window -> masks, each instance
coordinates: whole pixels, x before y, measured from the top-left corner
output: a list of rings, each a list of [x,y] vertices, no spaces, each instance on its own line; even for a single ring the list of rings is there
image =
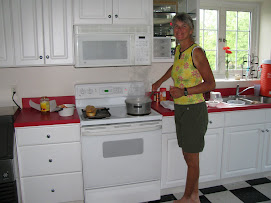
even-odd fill
[[[211,67],[214,73],[216,78],[224,78],[225,73],[225,69],[229,69],[232,74],[237,73],[241,73],[246,67],[250,66],[249,64],[258,53],[256,39],[257,31],[257,26],[258,4],[241,4],[231,3],[216,5],[218,6],[209,5],[206,3],[201,5],[200,14],[200,45],[204,48]],[[230,48],[231,53],[227,54],[223,48],[227,46]]]

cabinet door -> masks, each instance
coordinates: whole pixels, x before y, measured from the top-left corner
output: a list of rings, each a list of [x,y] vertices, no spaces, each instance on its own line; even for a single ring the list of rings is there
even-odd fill
[[[112,0],[77,0],[75,1],[74,2],[74,24],[112,24]]]
[[[222,152],[223,138],[223,128],[218,128],[216,129],[208,129],[205,136],[205,145],[204,149],[202,153],[200,153],[200,176],[199,180],[200,182],[220,179],[221,161]]]
[[[27,65],[35,65],[44,64],[44,57],[43,34],[42,9],[41,0],[14,0],[12,8],[13,14],[13,23],[14,37],[15,57],[16,65],[20,66]]]
[[[0,1],[0,67],[7,67],[15,65],[13,60],[14,59],[13,44],[12,26],[11,19],[11,1],[1,0]]]
[[[150,0],[113,0],[113,23],[116,24],[150,24],[150,14],[152,11],[151,7],[152,5]]]
[[[267,123],[269,124],[266,124],[264,140],[263,157],[263,161],[262,170],[265,171],[271,171],[271,123]]]
[[[176,133],[166,133],[168,134],[163,134],[162,139],[162,180],[161,178],[162,189],[164,188],[168,188],[181,186],[185,185],[187,172],[187,166],[183,157],[183,154],[181,149],[178,145],[178,143],[176,137]]]
[[[67,202],[79,200],[83,200],[83,186],[82,173],[80,172],[78,173],[60,174],[56,175],[44,176],[40,176],[24,178],[21,179],[22,197],[24,203],[48,203],[48,202],[52,203]]]
[[[71,0],[43,0],[44,26],[44,32],[45,64],[59,64],[57,65],[65,64],[73,64],[73,39],[72,35],[73,31],[72,18],[73,20],[72,11],[72,4]]]
[[[262,131],[264,127],[263,123],[258,125],[250,125],[234,127],[229,127],[224,130],[223,156],[222,167],[222,178],[232,177],[256,173],[261,171],[261,163],[263,143],[263,137],[264,133]]]

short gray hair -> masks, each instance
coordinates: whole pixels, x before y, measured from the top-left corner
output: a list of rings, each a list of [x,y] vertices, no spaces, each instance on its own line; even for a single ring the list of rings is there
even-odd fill
[[[183,13],[178,13],[174,16],[172,20],[173,26],[177,25],[176,24],[176,21],[180,21],[187,24],[191,29],[194,29],[194,26],[193,21],[190,15],[186,13],[182,12]]]

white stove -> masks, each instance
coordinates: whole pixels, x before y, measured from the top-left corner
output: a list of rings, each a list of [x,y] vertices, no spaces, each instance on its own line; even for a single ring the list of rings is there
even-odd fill
[[[140,82],[128,82],[126,83],[120,83],[86,84],[80,84],[75,86],[75,93],[76,105],[78,113],[80,117],[81,122],[81,126],[95,125],[124,123],[158,120],[162,120],[162,115],[153,110],[152,109],[150,115],[136,116],[128,115],[126,108],[125,99],[129,96],[141,96],[145,94],[144,83]],[[96,119],[84,118],[83,111],[87,105],[91,105],[97,108],[108,108],[111,115],[110,117]]]
[[[143,82],[128,82],[126,83],[81,84],[75,86],[76,107],[80,117],[83,170],[85,203],[100,202],[120,203],[129,201],[134,203],[141,202],[145,202],[160,199],[160,193],[162,141],[162,116],[152,109],[150,114],[142,116],[133,116],[127,114],[125,100],[129,96],[141,96],[145,94],[145,91]],[[108,108],[111,116],[103,118],[85,118],[83,111],[87,105],[91,105],[97,108]]]

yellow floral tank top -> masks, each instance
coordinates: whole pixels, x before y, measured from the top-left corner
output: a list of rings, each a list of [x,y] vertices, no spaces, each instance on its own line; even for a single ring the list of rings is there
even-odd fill
[[[199,47],[198,44],[194,44],[184,51],[180,53],[180,46],[179,44],[176,48],[174,62],[172,70],[171,75],[174,81],[174,86],[176,87],[183,88],[187,88],[195,86],[201,83],[202,83],[202,77],[200,73],[196,67],[194,66],[192,58],[192,52],[195,47]],[[193,95],[184,96],[174,99],[174,103],[182,105],[191,104],[201,103],[201,102],[205,101],[202,93],[198,94],[191,94]]]

